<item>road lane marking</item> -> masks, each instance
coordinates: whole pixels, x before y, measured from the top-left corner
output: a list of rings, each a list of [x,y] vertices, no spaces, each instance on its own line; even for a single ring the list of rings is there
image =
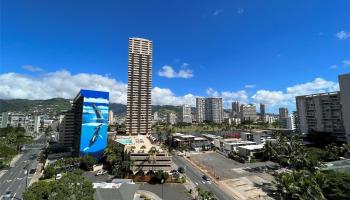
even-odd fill
[[[199,185],[197,184],[199,183],[195,182],[196,185]]]
[[[11,200],[13,200],[15,197],[17,193],[14,193],[14,194]]]

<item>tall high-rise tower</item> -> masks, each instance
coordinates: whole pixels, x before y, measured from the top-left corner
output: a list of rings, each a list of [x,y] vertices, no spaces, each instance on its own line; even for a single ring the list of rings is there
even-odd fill
[[[127,133],[131,135],[144,134],[151,134],[151,101],[152,79],[152,41],[146,39],[138,38],[129,38],[128,69],[128,81],[127,104],[127,119],[126,123],[127,127]]]
[[[260,115],[265,115],[265,104],[261,103],[260,104]]]
[[[205,118],[205,98],[196,98],[196,121],[197,123],[201,123],[204,122]]]
[[[232,117],[238,117],[240,112],[240,105],[238,101],[234,101],[236,102],[232,102],[232,109],[231,113]]]

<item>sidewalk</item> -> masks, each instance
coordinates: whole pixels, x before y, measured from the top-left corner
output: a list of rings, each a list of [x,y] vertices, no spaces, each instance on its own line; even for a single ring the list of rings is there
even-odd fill
[[[10,165],[10,167],[13,167],[18,160],[24,155],[22,154],[18,154],[11,160]],[[8,170],[1,170],[0,173],[0,178],[5,174]]]
[[[22,154],[18,154],[11,160],[10,165],[12,168],[18,160],[24,155]]]

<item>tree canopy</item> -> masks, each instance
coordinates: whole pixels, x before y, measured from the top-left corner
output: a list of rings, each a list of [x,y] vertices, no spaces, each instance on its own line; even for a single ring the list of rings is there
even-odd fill
[[[63,199],[70,200],[93,200],[93,195],[95,191],[91,182],[87,181],[82,175],[82,171],[76,170],[77,171],[70,172],[63,176],[60,180],[50,181],[39,181],[32,184],[23,194],[23,200],[35,200],[39,199],[46,200],[59,200]]]

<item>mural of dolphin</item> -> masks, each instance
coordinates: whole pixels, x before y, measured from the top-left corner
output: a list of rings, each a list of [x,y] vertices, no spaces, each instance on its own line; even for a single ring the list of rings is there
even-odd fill
[[[98,137],[102,138],[102,137],[99,132],[103,124],[98,124],[100,125],[96,126],[93,134],[91,138],[90,137],[89,145],[82,150],[85,151],[89,150],[92,145],[97,141]]]
[[[96,115],[97,121],[102,121],[103,119],[102,113],[100,109],[95,105],[97,104],[92,104],[92,106],[94,110]]]

